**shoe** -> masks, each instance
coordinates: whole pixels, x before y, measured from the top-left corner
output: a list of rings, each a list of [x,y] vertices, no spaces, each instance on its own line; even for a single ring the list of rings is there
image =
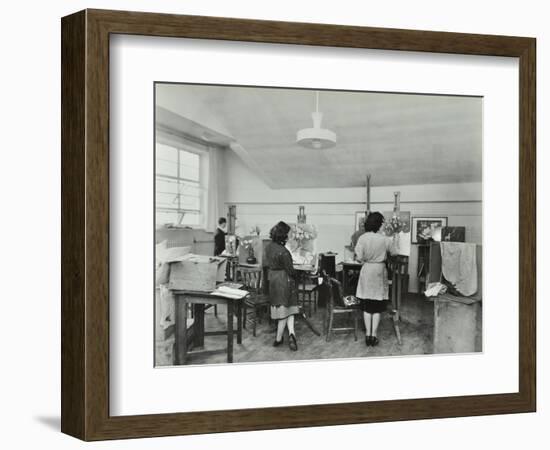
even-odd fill
[[[372,345],[371,340],[371,336],[365,336],[365,342],[366,346],[370,346]]]
[[[379,342],[378,338],[374,336],[372,336],[371,339],[371,345],[373,346],[377,346]]]
[[[282,343],[283,345],[284,338],[283,338],[279,341],[275,340],[273,344],[273,347],[277,347],[281,345]]]
[[[289,337],[289,346],[290,350],[295,351],[299,350],[298,349],[298,348],[295,336],[294,334],[290,334]]]

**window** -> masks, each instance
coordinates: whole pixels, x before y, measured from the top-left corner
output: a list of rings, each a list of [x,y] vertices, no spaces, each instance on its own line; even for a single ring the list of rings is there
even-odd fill
[[[200,222],[201,208],[200,163],[200,155],[183,147],[177,147],[156,143],[156,168],[155,172],[156,180],[156,226],[167,224],[175,224],[193,226],[198,226]]]

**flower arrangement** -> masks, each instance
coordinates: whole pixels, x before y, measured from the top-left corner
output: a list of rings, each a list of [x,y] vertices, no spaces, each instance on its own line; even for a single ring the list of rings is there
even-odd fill
[[[244,248],[248,250],[252,249],[253,239],[249,237],[250,238],[245,238],[241,241]]]
[[[390,220],[386,220],[383,231],[388,236],[392,236],[401,232],[408,233],[410,230],[410,226],[409,222],[408,217],[401,217],[401,215],[397,213],[392,216]]]
[[[254,253],[254,247],[253,245],[254,241],[254,237],[250,236],[242,239],[242,246],[246,251],[247,249],[248,255],[247,262],[251,264],[256,264],[257,260]]]
[[[289,233],[289,238],[287,243],[287,247],[292,254],[293,262],[297,264],[311,264],[314,258],[315,246],[315,240],[318,234],[315,226],[303,223],[299,223],[297,224],[291,225],[291,229]]]
[[[260,236],[261,231],[258,225],[254,225],[250,230],[250,232],[249,234],[257,236]]]
[[[315,226],[306,224],[293,224],[289,233],[289,241],[294,241],[300,246],[307,242],[312,240],[317,237],[317,231]]]

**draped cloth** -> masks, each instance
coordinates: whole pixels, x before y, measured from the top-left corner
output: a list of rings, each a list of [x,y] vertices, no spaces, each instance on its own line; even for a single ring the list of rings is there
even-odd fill
[[[461,294],[465,296],[470,296],[476,293],[478,289],[477,282],[476,243],[450,242],[442,241],[440,246],[442,259],[442,273],[445,279],[452,284],[455,289]]]
[[[224,200],[225,181],[224,162],[224,150],[218,147],[210,146],[207,154],[201,160],[202,166],[207,166],[207,170],[201,172],[201,181],[203,192],[207,192],[204,196],[203,203],[201,208],[204,212],[202,220],[204,229],[208,231],[214,232],[218,224],[217,222],[220,217],[225,217],[226,215]]]

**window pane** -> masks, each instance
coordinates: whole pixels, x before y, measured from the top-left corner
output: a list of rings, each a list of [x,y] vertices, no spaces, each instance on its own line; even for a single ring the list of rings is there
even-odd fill
[[[184,150],[180,150],[180,164],[186,166],[198,168],[199,166],[199,160],[200,158],[198,154],[190,152]]]
[[[198,197],[182,196],[181,199],[181,208],[186,209],[200,210],[200,200]]]
[[[184,218],[183,216],[182,224],[189,225],[199,225],[199,214],[197,213],[185,213]]]
[[[173,147],[162,144],[157,144],[156,147],[156,158],[174,162],[175,164],[177,161],[177,149]]]
[[[161,192],[178,194],[178,183],[176,180],[164,179],[157,177],[156,182],[156,192]]]
[[[156,209],[156,225],[161,226],[165,224],[179,224],[193,226],[200,225],[201,212],[200,165],[200,155],[191,151],[162,144],[157,144],[155,157],[156,165],[155,193]]]
[[[198,197],[200,195],[200,191],[198,183],[194,182],[182,181],[180,185],[179,186],[179,193],[183,195],[186,195]]]
[[[180,165],[180,177],[186,179],[197,181],[199,181],[199,168],[197,167],[193,167],[184,165]]]
[[[157,158],[156,159],[156,173],[158,174],[167,175],[175,177],[177,176],[177,163]]]
[[[159,208],[176,208],[178,207],[177,196],[178,195],[172,194],[165,194],[157,191],[156,196],[156,207]]]
[[[177,223],[178,218],[178,214],[175,212],[161,211],[157,210],[156,215],[156,227],[158,227],[167,224],[173,224]]]

